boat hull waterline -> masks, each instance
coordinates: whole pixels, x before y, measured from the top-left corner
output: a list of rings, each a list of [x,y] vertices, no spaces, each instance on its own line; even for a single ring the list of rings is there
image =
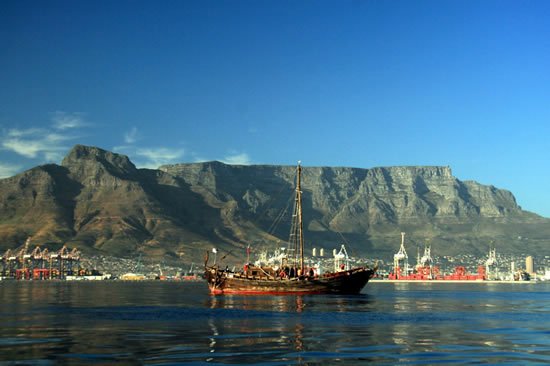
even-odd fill
[[[252,277],[237,273],[229,272],[212,267],[205,271],[211,295],[212,294],[275,294],[279,295],[292,294],[359,294],[374,274],[374,270],[361,267],[314,277],[279,278],[277,277]]]

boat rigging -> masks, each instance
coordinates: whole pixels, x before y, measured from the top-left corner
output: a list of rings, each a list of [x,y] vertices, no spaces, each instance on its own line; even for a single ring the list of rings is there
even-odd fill
[[[360,292],[377,270],[366,267],[349,268],[347,264],[347,251],[342,247],[337,259],[346,259],[346,265],[337,268],[332,272],[320,273],[319,269],[306,267],[304,259],[304,241],[301,178],[302,168],[299,161],[296,171],[296,183],[294,204],[288,250],[279,254],[280,266],[274,265],[250,264],[248,260],[241,271],[237,271],[221,268],[215,260],[213,265],[208,265],[208,251],[205,258],[205,277],[212,294],[307,294],[340,293],[352,294]],[[247,257],[250,252],[247,248]]]

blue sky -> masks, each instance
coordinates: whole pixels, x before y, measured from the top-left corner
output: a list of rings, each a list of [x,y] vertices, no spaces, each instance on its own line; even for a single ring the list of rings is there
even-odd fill
[[[550,218],[550,170],[548,140],[550,125],[550,1],[463,0],[406,1],[267,1],[88,1],[41,1],[3,0],[0,7],[0,176],[6,177],[46,162],[58,163],[75,143],[92,145],[128,155],[138,167],[156,167],[162,164],[214,160],[237,164],[295,164],[299,159],[307,166],[344,166],[366,168],[382,166],[423,165],[450,166],[458,180],[473,180],[512,191],[522,208]]]

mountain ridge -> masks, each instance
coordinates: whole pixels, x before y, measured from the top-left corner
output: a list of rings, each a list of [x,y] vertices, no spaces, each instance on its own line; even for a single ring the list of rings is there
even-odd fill
[[[281,212],[288,212],[289,198],[293,196],[295,167],[275,165],[228,165],[220,162],[184,163],[161,166],[157,169],[138,169],[127,156],[90,146],[76,145],[63,160],[61,165],[49,164],[35,167],[13,177],[0,180],[0,249],[15,248],[31,235],[35,244],[57,246],[64,244],[75,246],[84,251],[99,252],[116,256],[135,256],[139,253],[155,258],[200,260],[205,251],[217,246],[235,260],[249,244],[259,249],[288,239],[288,226],[283,223]],[[518,253],[528,250],[534,252],[547,251],[547,238],[550,233],[550,220],[521,209],[510,191],[455,178],[449,166],[399,166],[370,168],[324,167],[303,167],[304,214],[306,238],[311,245],[331,249],[344,242],[358,254],[369,256],[391,255],[399,247],[399,232],[405,231],[412,245],[431,244],[437,252],[448,254],[459,252],[485,253],[491,244],[504,251]]]

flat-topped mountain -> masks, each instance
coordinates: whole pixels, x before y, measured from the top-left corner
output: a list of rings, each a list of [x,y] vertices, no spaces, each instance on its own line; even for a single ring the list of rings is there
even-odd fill
[[[31,235],[33,245],[58,247],[64,244],[86,251],[96,251],[115,256],[136,256],[139,252],[151,258],[184,258],[188,261],[200,261],[205,251],[215,247],[232,257],[244,255],[247,244],[257,249],[279,242],[282,247],[288,238],[296,168],[289,166],[255,165],[248,166],[228,165],[218,162],[166,165],[157,170],[137,169],[128,157],[93,147],[76,145],[59,165],[51,164],[36,167],[13,177],[0,180],[0,251],[19,246]],[[461,181],[453,176],[450,167],[386,167],[367,169],[335,167],[304,167],[302,177],[306,242],[308,246],[332,250],[344,243],[353,254],[370,257],[388,256],[399,248],[401,231],[407,232],[407,243],[412,250],[427,243],[432,244],[432,251],[441,254],[469,253],[479,255],[486,252],[491,245],[497,246],[499,252],[536,254],[547,251],[547,239],[550,233],[550,220],[520,209],[511,192],[471,181]]]

